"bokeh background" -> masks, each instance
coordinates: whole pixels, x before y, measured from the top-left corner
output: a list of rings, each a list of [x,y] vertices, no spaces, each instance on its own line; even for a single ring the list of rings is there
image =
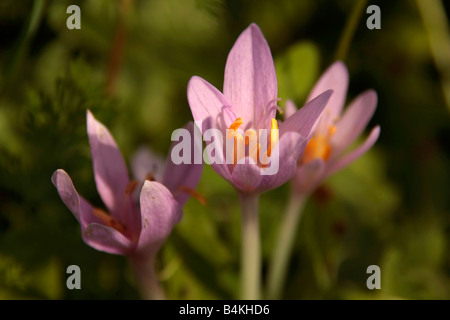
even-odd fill
[[[378,107],[369,127],[380,124],[381,136],[374,148],[352,165],[329,179],[309,200],[300,227],[290,265],[284,299],[450,299],[450,216],[449,212],[450,162],[449,82],[450,76],[448,24],[449,3],[445,1],[364,1],[284,0],[279,1],[197,0],[88,0],[82,1],[0,0],[0,299],[32,298],[45,299],[139,299],[132,272],[125,258],[98,252],[83,243],[79,225],[60,199],[50,180],[53,171],[61,167],[70,174],[79,192],[95,205],[103,206],[95,188],[86,129],[86,109],[90,109],[111,131],[128,163],[134,151],[144,144],[165,157],[169,149],[171,132],[192,119],[186,97],[187,82],[192,75],[199,75],[221,89],[227,55],[238,35],[252,22],[256,22],[265,34],[275,60],[282,108],[287,97],[301,105],[320,74],[336,59],[344,60],[350,72],[349,100],[367,88],[375,88],[379,97]],[[223,299],[239,297],[240,218],[235,190],[206,165],[197,190],[207,199],[206,207],[191,198],[185,207],[183,218],[158,256],[158,267],[160,279],[170,299]],[[265,273],[289,191],[289,184],[261,196],[260,209],[261,231]],[[73,264],[81,266],[82,290],[67,290],[66,285],[66,267]],[[369,4],[378,4],[381,10],[381,30],[368,30],[365,9]],[[381,290],[368,291],[366,268],[373,263],[381,267]],[[81,7],[81,30],[68,30],[66,9],[72,3]]]

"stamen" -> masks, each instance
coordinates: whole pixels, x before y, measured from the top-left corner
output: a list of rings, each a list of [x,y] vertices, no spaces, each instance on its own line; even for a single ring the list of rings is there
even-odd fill
[[[330,138],[335,134],[336,130],[336,126],[332,125],[330,127],[329,125],[328,132],[328,138]]]
[[[257,142],[252,148],[249,153],[249,157],[250,157],[255,161],[253,162],[258,163],[259,153],[260,155],[261,145],[258,143]]]
[[[95,216],[101,220],[105,225],[110,227],[116,230],[125,235],[127,230],[125,225],[124,225],[118,221],[104,210],[98,208],[94,208],[93,211],[94,216]]]
[[[245,131],[245,144],[246,146],[250,144],[251,141],[256,141],[253,139],[257,139],[257,134],[255,130],[253,129],[249,129]]]
[[[127,197],[128,196],[133,193],[136,188],[138,184],[139,183],[135,180],[134,180],[130,182],[125,189],[124,193]]]
[[[156,180],[152,174],[150,173],[148,173],[146,177],[146,180],[153,181],[155,181]]]
[[[271,152],[274,145],[279,142],[279,137],[278,124],[276,119],[274,117],[271,121],[271,128],[270,135],[269,146],[267,152],[267,156],[271,157]]]
[[[243,121],[243,119],[239,117],[232,123],[228,129],[233,131],[227,131],[227,138],[230,139],[233,137],[237,129],[242,125]]]
[[[188,194],[194,198],[201,204],[204,206],[206,206],[206,199],[198,192],[191,188],[184,186],[180,186],[178,189],[179,191],[184,192]]]
[[[305,149],[303,156],[302,162],[307,163],[315,159],[321,158],[325,161],[327,161],[331,154],[331,147],[329,143],[327,138],[322,135],[317,135],[312,137],[309,142]]]
[[[241,159],[245,157],[244,140],[241,134],[237,133],[234,137],[234,142],[232,158],[233,160],[233,166],[237,164]]]

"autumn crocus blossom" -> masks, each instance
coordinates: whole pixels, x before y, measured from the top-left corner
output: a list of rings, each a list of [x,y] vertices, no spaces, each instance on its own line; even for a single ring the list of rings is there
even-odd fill
[[[334,93],[329,102],[303,154],[298,163],[298,167],[292,182],[292,193],[288,203],[286,213],[280,227],[279,236],[277,240],[268,274],[268,280],[267,299],[274,299],[280,298],[286,274],[288,263],[300,218],[302,209],[310,193],[314,191],[327,177],[351,163],[370,149],[379,137],[380,130],[379,126],[373,128],[365,142],[350,152],[346,153],[349,146],[359,137],[374,113],[377,102],[377,96],[374,90],[366,91],[356,97],[346,110],[342,111],[346,98],[349,76],[345,65],[341,62],[336,62],[325,72],[314,87],[309,96],[308,100],[310,100],[325,89],[333,89]],[[297,112],[295,105],[290,101],[286,102],[286,116],[289,117]]]
[[[238,190],[241,205],[242,219],[242,248],[241,253],[242,299],[260,299],[261,262],[258,212],[259,194],[278,187],[294,176],[298,160],[310,139],[313,130],[332,93],[332,89],[322,93],[282,123],[278,122],[275,117],[278,109],[277,80],[272,56],[268,44],[257,24],[252,24],[241,33],[228,55],[225,69],[223,93],[202,78],[195,76],[190,79],[187,90],[187,97],[193,117],[207,144],[206,152],[211,145],[215,146],[208,157],[213,156],[228,161],[211,162],[212,168]],[[226,139],[226,143],[217,143],[217,137],[208,137],[209,131],[218,131]],[[227,147],[231,139],[232,148]]]
[[[348,148],[361,134],[374,114],[377,102],[377,93],[371,89],[362,93],[353,100],[344,112],[343,108],[346,98],[348,83],[348,72],[344,63],[338,61],[328,68],[315,85],[309,96],[308,101],[324,90],[330,88],[334,90],[334,94],[330,99],[319,123],[300,160],[296,174],[292,181],[295,192],[303,194],[312,192],[326,178],[356,160],[372,147],[379,137],[380,131],[380,126],[374,127],[364,142],[352,151],[346,153]],[[286,116],[288,117],[296,112],[296,108],[292,101],[286,101]]]
[[[228,55],[225,69],[223,93],[203,79],[195,76],[190,79],[187,92],[189,104],[195,121],[202,124],[203,135],[209,128],[219,129],[225,138],[233,140],[234,146],[231,151],[226,149],[225,143],[221,151],[223,159],[231,156],[233,163],[213,163],[212,167],[220,175],[241,191],[245,193],[260,193],[278,187],[294,176],[297,162],[307,144],[318,119],[333,91],[328,90],[311,101],[282,124],[275,119],[277,109],[277,81],[274,65],[270,49],[259,27],[252,23],[239,37]],[[272,161],[277,161],[277,171],[269,174],[264,171],[270,170]],[[260,130],[266,131],[265,138],[258,138]],[[272,154],[276,152],[276,157]]]
[[[112,136],[106,127],[95,119],[92,113],[87,111],[87,128],[97,189],[109,213],[102,209],[93,207],[88,201],[78,194],[68,174],[63,170],[59,169],[52,175],[52,180],[62,200],[80,223],[83,240],[90,246],[98,250],[113,254],[120,254],[129,257],[135,269],[144,293],[146,297],[162,298],[153,292],[158,290],[155,280],[153,260],[156,253],[170,233],[173,227],[182,217],[181,207],[186,200],[186,195],[178,192],[181,185],[187,188],[195,188],[201,174],[201,166],[179,166],[166,171],[171,174],[165,175],[161,182],[145,180],[141,190],[138,203],[134,200],[133,193],[138,183],[129,179],[125,162]]]

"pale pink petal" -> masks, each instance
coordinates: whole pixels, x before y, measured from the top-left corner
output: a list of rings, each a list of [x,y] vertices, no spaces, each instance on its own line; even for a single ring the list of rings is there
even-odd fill
[[[194,120],[204,122],[210,117],[212,121],[211,123],[212,127],[217,128],[221,130],[225,130],[233,123],[236,118],[232,109],[222,94],[216,88],[200,77],[194,76],[189,80],[187,91],[187,97]],[[207,125],[202,125],[202,133],[209,128]]]
[[[335,117],[339,116],[343,107],[345,103],[346,98],[349,79],[348,71],[344,63],[340,61],[337,61],[328,68],[323,74],[317,82],[311,92],[307,100],[310,101],[316,97],[323,92],[330,89],[334,90],[334,93],[327,105],[327,109],[329,110],[330,114],[330,119],[334,119]]]
[[[273,175],[263,175],[262,180],[256,191],[260,193],[277,188],[291,179],[295,174],[297,167],[298,160],[306,147],[307,141],[303,136],[294,131],[290,131],[280,137],[279,148],[278,171]],[[274,165],[271,162],[268,166]],[[267,168],[263,170],[270,170]]]
[[[367,139],[366,139],[364,143],[346,155],[341,158],[334,161],[328,164],[325,175],[328,176],[342,169],[360,157],[372,147],[377,140],[379,136],[380,132],[380,126],[375,126],[377,127],[373,128]]]
[[[240,160],[246,163],[237,163],[233,170],[232,177],[232,181],[235,187],[236,187],[243,191],[247,192],[251,192],[255,190],[258,186],[262,180],[262,176],[260,172],[260,167],[253,163],[248,162],[250,161],[248,157],[245,157],[245,160]]]
[[[164,241],[169,235],[174,225],[179,222],[182,216],[182,211],[180,206],[171,193],[164,185],[154,181],[146,181],[142,189],[140,200],[141,209],[142,229],[139,240],[137,249],[140,253],[145,252],[150,254],[156,252]]]
[[[309,140],[312,134],[314,129],[318,122],[333,92],[332,90],[328,90],[309,102],[303,107],[288,118],[279,126],[280,133],[280,137],[286,133],[286,132],[293,131],[297,132],[308,140]]]
[[[286,119],[291,116],[298,110],[293,101],[291,100],[287,100],[285,106],[285,110],[284,115],[285,119]]]
[[[125,255],[132,253],[135,247],[133,243],[126,237],[118,231],[110,227],[101,224],[93,223],[87,226],[82,232],[82,237],[86,244],[97,250],[105,252],[112,254],[116,254]]]
[[[257,24],[251,24],[247,29],[243,31],[235,43],[228,56],[225,69],[224,84],[223,92],[226,99],[231,105],[236,115],[244,120],[244,129],[251,127],[258,128],[259,124],[266,118],[274,118],[276,109],[270,107],[276,103],[277,95],[277,81],[274,64],[270,49],[267,42]]]
[[[194,124],[190,121],[184,128],[188,130],[191,137],[191,160],[190,164],[186,164],[182,163],[177,165],[173,163],[172,158],[171,160],[172,149],[178,142],[173,143],[170,149],[168,158],[167,159],[165,167],[165,173],[163,177],[162,182],[173,194],[175,198],[182,207],[189,197],[189,193],[183,190],[189,189],[194,190],[199,182],[203,168],[203,163],[195,164],[194,153],[194,148],[196,148],[194,138]],[[200,148],[199,152],[203,152],[200,144],[199,148]]]
[[[66,172],[61,169],[56,170],[51,179],[59,194],[62,200],[67,207],[73,214],[80,224],[83,230],[89,223],[101,223],[100,219],[94,216],[92,206],[82,197],[78,194],[70,178]]]
[[[123,158],[114,139],[106,127],[94,118],[93,114],[87,110],[87,126],[93,164],[94,175],[98,191],[102,199],[112,216],[124,224],[128,224],[127,209],[128,205],[124,195],[126,189],[130,182],[126,166]]]
[[[323,180],[326,164],[322,159],[318,158],[300,166],[297,170],[296,176],[292,181],[294,190],[298,193],[307,194],[313,191]]]
[[[349,145],[355,141],[365,128],[372,117],[375,111],[377,103],[377,96],[376,92],[372,90],[368,90],[359,95],[349,106],[341,118],[336,125],[336,131],[332,138],[331,143],[333,147],[333,154],[338,155],[348,147]]]
[[[157,154],[147,147],[143,146],[138,149],[133,155],[131,159],[131,166],[134,178],[138,181],[143,181],[150,175],[157,181],[161,182],[163,178],[165,165],[165,161],[163,157]]]

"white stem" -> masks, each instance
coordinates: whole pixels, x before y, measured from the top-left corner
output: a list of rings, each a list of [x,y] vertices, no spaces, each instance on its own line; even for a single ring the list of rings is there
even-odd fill
[[[155,267],[154,255],[145,256],[147,255],[134,255],[129,258],[131,264],[134,270],[137,282],[141,293],[141,297],[146,300],[166,300],[165,295],[163,289],[158,281],[156,272]]]
[[[242,299],[249,300],[255,300],[260,299],[261,291],[261,256],[259,228],[259,219],[258,208],[259,196],[257,195],[240,194],[240,199],[242,215],[242,236],[241,267]]]
[[[267,299],[279,299],[283,290],[287,272],[288,263],[291,257],[294,242],[302,212],[307,196],[292,193],[290,197],[284,218],[279,229],[279,233],[272,257],[271,265],[269,269],[268,280]]]

